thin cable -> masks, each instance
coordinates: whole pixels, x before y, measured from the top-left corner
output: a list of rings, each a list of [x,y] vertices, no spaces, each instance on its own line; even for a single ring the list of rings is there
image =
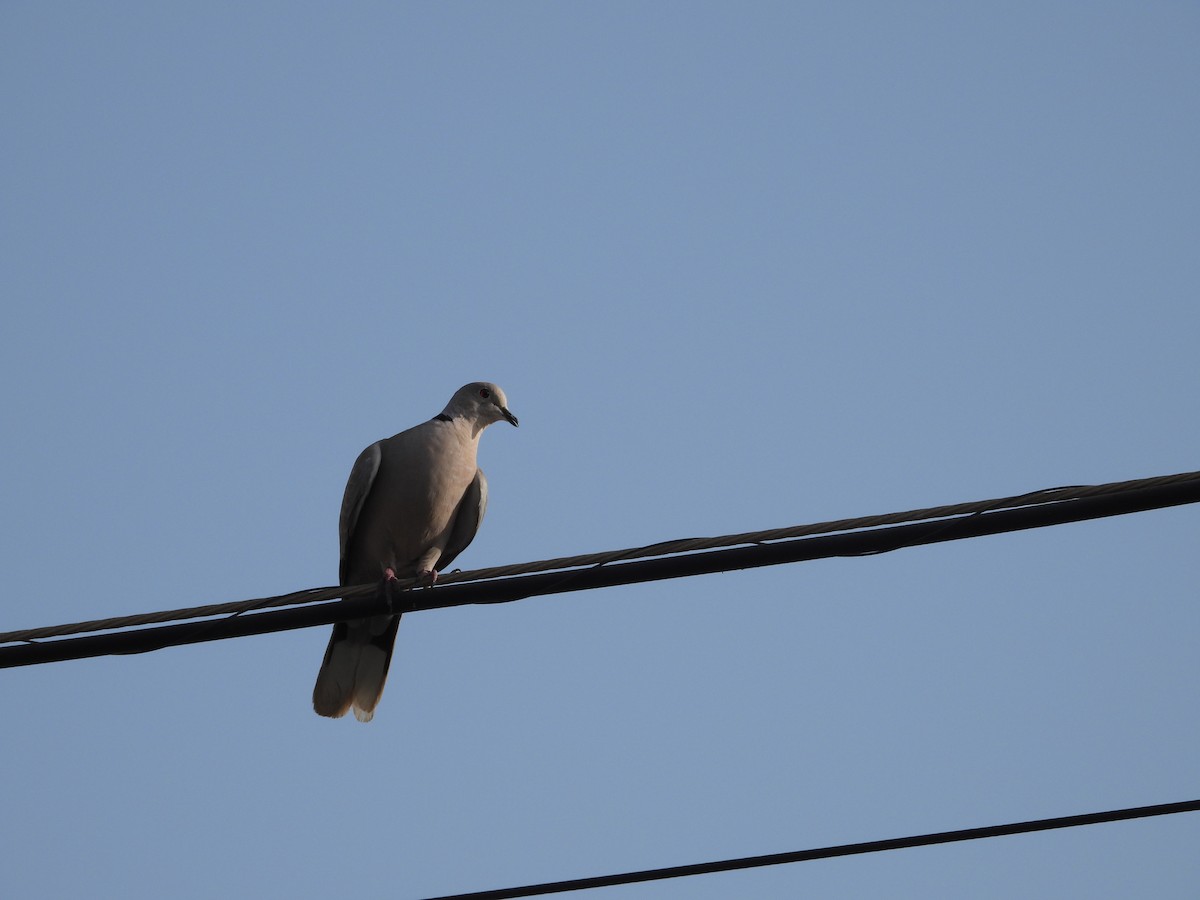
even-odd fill
[[[216,607],[234,613],[235,617],[0,647],[0,668],[102,655],[146,652],[168,646],[321,625],[376,615],[479,603],[500,603],[535,596],[824,558],[878,554],[902,548],[1200,502],[1200,472],[1088,488],[1083,496],[1074,487],[1068,500],[1055,488],[1053,502],[1033,502],[1042,492],[1024,496],[1025,502],[1003,509],[1013,498],[958,506],[975,512],[955,517],[783,540],[773,540],[725,549],[692,552],[582,568],[459,583],[439,583],[438,587],[384,594],[377,585],[322,589]],[[0,634],[0,642],[31,641],[38,637],[113,626],[117,621],[144,620],[142,616],[65,626]],[[305,604],[287,609],[244,615],[240,614],[284,600],[294,602],[298,598]],[[650,556],[644,549],[601,555],[612,559],[630,552]],[[150,614],[150,621],[162,621],[169,613]],[[341,602],[315,602],[340,595]],[[824,524],[785,531],[828,527]],[[190,613],[211,608],[193,607]]]
[[[973,840],[1188,812],[1200,811],[1200,799],[1187,801],[949,831],[796,851],[661,868],[507,888],[440,896],[427,900],[503,900],[621,885],[806,861]]]

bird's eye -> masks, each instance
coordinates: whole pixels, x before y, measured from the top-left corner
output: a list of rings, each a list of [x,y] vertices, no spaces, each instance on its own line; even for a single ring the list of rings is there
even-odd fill
[[[491,397],[491,393],[489,389],[484,388],[479,390],[479,396],[484,399],[487,399]]]

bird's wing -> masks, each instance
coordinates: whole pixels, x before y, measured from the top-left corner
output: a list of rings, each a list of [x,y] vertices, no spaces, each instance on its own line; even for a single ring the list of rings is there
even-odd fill
[[[339,522],[340,556],[339,569],[339,579],[341,584],[345,585],[347,548],[365,503],[380,467],[382,456],[381,442],[377,442],[364,449],[355,462],[349,477],[343,498]]]
[[[457,509],[448,542],[440,557],[436,566],[438,571],[444,570],[473,540],[485,515],[488,497],[488,483],[481,469],[477,469],[475,476],[464,495]]]

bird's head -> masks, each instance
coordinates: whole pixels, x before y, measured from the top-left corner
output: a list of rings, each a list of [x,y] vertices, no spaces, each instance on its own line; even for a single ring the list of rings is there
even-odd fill
[[[518,418],[508,409],[506,395],[499,386],[488,382],[475,382],[464,386],[455,393],[442,414],[455,418],[461,417],[469,419],[483,427],[501,420],[505,420],[514,426],[518,426]]]

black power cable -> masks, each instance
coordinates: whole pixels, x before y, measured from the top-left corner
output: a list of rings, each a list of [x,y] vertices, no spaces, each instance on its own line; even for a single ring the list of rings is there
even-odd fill
[[[796,851],[645,870],[617,874],[442,896],[427,900],[503,900],[621,885],[790,863],[989,838],[1187,812],[1200,811],[1200,799],[1187,801],[949,831]]]
[[[508,602],[529,597],[834,557],[873,555],[902,548],[1035,528],[1200,502],[1199,477],[1118,492],[939,520],[812,537],[578,569],[455,584],[386,595],[360,586],[340,590],[354,598],[214,620],[177,624],[0,647],[0,668],[115,654],[139,653],[179,645],[322,625],[392,612],[407,612],[472,604]]]

